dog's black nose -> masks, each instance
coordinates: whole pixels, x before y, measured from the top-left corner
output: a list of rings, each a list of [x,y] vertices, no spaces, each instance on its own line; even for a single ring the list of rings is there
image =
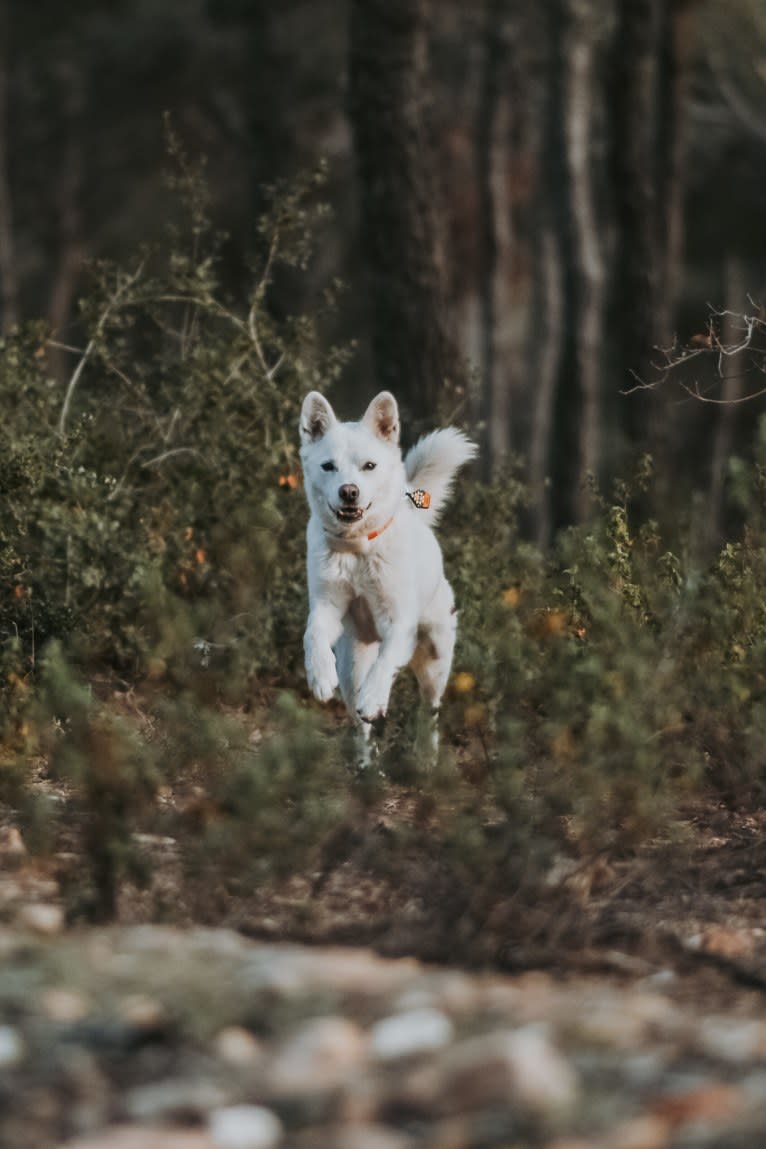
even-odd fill
[[[349,504],[356,503],[359,497],[359,488],[354,484],[342,484],[339,489],[339,496],[342,503]]]

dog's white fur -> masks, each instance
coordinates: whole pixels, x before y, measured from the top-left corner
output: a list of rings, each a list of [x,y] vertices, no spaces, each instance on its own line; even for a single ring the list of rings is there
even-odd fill
[[[456,471],[476,454],[476,446],[455,427],[436,431],[421,439],[403,458],[399,446],[399,419],[396,401],[388,391],[375,396],[360,422],[340,423],[326,399],[314,390],[304,400],[300,422],[301,458],[311,514],[307,530],[309,614],[304,640],[307,683],[317,699],[328,702],[338,686],[349,713],[368,731],[369,724],[386,713],[393,681],[400,668],[411,664],[424,698],[433,711],[438,710],[451,667],[456,631],[456,615],[452,590],[444,575],[441,551],[432,529],[450,492]],[[417,509],[404,493],[419,488],[430,491],[430,509]],[[346,483],[358,487],[357,511],[345,505],[339,491]]]

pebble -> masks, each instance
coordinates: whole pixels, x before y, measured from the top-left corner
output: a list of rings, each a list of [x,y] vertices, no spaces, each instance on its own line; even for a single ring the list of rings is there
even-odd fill
[[[63,987],[55,986],[43,991],[40,997],[40,1005],[43,1012],[48,1019],[60,1024],[72,1024],[80,1021],[87,1016],[90,1011],[90,1006],[86,998],[80,992]]]
[[[62,906],[52,903],[29,903],[21,907],[18,914],[18,921],[20,926],[42,936],[54,936],[62,932],[65,922],[64,912]]]
[[[120,1019],[133,1028],[149,1032],[161,1029],[168,1022],[168,1016],[163,1006],[157,999],[142,993],[137,993],[125,997],[120,1003],[117,1011]]]
[[[296,1142],[296,1149],[410,1149],[415,1144],[409,1136],[386,1126],[369,1124],[360,1124],[347,1126],[328,1126],[320,1132],[313,1130]],[[438,1142],[439,1149],[450,1149],[449,1145]]]
[[[181,1119],[200,1118],[224,1104],[228,1099],[222,1087],[211,1081],[194,1079],[170,1079],[134,1087],[123,1097],[123,1108],[126,1115],[136,1121],[159,1121],[171,1119]]]
[[[283,1139],[283,1130],[279,1118],[270,1110],[260,1106],[246,1105],[236,1105],[216,1110],[209,1115],[209,1131],[215,1149],[275,1149]]]
[[[725,1017],[709,1017],[701,1020],[698,1031],[698,1042],[703,1051],[712,1057],[720,1059],[732,1065],[739,1065],[766,1055],[766,1025],[760,1020]]]
[[[182,1128],[121,1125],[107,1128],[95,1133],[66,1142],[66,1149],[213,1149],[210,1139],[204,1131]]]
[[[16,1028],[8,1025],[0,1025],[0,1069],[10,1069],[21,1063],[24,1058],[26,1050],[25,1044],[22,1036]]]
[[[608,1143],[609,1149],[665,1149],[669,1142],[671,1130],[667,1121],[657,1116],[647,1114],[628,1119],[619,1123],[609,1131]]]
[[[218,1032],[213,1041],[213,1051],[222,1060],[233,1066],[244,1066],[254,1063],[262,1054],[262,1047],[249,1030],[241,1026],[229,1026]]]
[[[450,1112],[468,1111],[513,1099],[529,1111],[539,1115],[552,1115],[573,1106],[578,1094],[578,1080],[573,1068],[539,1027],[532,1025],[520,1029],[497,1032],[467,1040],[458,1044],[446,1055],[441,1090],[441,1104]]]
[[[386,1017],[373,1026],[370,1035],[370,1050],[373,1058],[380,1061],[394,1061],[401,1058],[425,1054],[441,1049],[449,1044],[454,1036],[454,1026],[447,1015],[435,1009],[421,1008]]]
[[[356,1023],[338,1016],[331,1016],[310,1021],[282,1046],[271,1065],[269,1080],[272,1090],[278,1094],[314,1093],[330,1089],[340,1084],[361,1062],[365,1056],[367,1043],[364,1033]]]

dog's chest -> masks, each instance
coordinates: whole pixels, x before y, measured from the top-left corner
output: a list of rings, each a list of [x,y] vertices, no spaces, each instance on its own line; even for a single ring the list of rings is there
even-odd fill
[[[351,620],[356,637],[361,641],[367,643],[379,642],[381,638],[376,619],[387,613],[388,595],[384,577],[387,566],[367,556],[347,555],[336,555],[333,560],[337,564],[335,575],[339,583],[343,584],[348,598],[347,615]]]

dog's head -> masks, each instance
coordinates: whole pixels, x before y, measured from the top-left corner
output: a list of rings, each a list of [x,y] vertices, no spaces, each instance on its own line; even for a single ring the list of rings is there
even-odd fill
[[[402,500],[405,478],[399,443],[399,419],[396,401],[389,392],[382,392],[373,399],[360,422],[339,422],[327,400],[315,390],[305,397],[300,418],[301,454],[307,496],[312,512],[319,517],[326,532],[335,538],[354,539],[380,529],[387,523]]]

